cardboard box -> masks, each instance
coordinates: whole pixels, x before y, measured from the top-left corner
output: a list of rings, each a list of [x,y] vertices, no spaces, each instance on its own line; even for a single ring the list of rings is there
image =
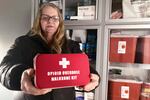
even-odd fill
[[[109,80],[108,93],[108,100],[139,100],[140,98],[141,86],[142,82],[140,81],[134,80],[128,79],[130,80],[126,79],[111,79]]]
[[[137,42],[137,37],[139,36],[131,35],[112,35],[110,38],[110,54],[109,58],[110,62],[119,62],[130,63],[134,63],[135,59],[136,46]]]

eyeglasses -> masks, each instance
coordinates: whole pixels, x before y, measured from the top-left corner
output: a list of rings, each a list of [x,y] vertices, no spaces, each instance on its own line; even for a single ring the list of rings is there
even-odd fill
[[[59,17],[57,16],[51,16],[44,14],[42,14],[41,19],[41,20],[49,22],[51,20],[53,22],[58,22],[59,21]]]

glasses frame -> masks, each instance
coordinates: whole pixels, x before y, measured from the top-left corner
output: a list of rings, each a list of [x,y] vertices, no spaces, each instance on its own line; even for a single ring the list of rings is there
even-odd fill
[[[50,21],[55,22],[59,22],[59,17],[57,16],[50,16],[46,14],[41,14],[41,20],[48,22]]]

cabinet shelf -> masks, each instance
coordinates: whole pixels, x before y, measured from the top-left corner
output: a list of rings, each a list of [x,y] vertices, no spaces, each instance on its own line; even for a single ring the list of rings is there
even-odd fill
[[[150,24],[150,18],[135,18],[121,19],[112,19],[106,18],[106,24],[111,25],[115,25],[120,24],[125,25],[129,24],[128,25],[132,24],[130,25],[135,24],[133,25],[142,24]]]
[[[73,21],[69,20],[65,20],[64,24],[67,26],[73,25],[74,26],[79,26],[77,25],[83,26],[81,25],[91,26],[96,25],[94,26],[100,25],[100,21],[96,20],[71,20]]]
[[[126,68],[130,69],[128,68],[137,69],[141,69],[150,70],[150,65],[148,64],[134,63],[110,63],[109,69],[128,69]]]

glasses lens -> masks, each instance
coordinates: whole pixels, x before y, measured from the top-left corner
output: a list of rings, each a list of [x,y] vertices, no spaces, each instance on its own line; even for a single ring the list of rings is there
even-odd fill
[[[45,15],[42,15],[41,18],[41,20],[46,21],[50,20],[49,19],[49,17]]]
[[[46,21],[47,21],[47,22],[51,20],[51,21],[56,22],[60,21],[59,20],[59,17],[57,16],[50,16],[43,14],[42,13],[41,20]]]
[[[59,17],[55,16],[52,16],[51,19],[55,22],[59,21]]]

